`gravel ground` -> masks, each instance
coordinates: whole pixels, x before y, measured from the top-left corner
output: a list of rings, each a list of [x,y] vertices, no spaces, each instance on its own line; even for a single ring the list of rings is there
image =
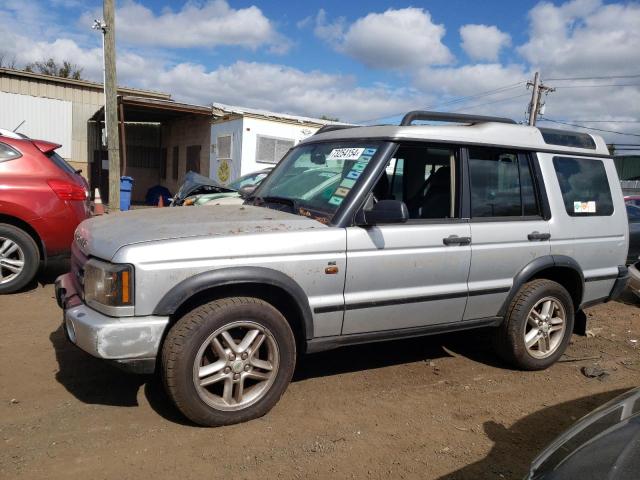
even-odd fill
[[[623,391],[640,384],[640,312],[630,295],[619,301],[589,309],[589,327],[594,336],[576,337],[560,362],[545,372],[518,372],[496,360],[485,332],[472,332],[346,348],[301,359],[293,383],[271,413],[250,423],[211,430],[190,425],[171,405],[155,377],[128,375],[68,345],[61,328],[61,312],[55,304],[52,280],[58,272],[53,270],[27,291],[0,299],[0,478],[94,479],[175,478],[327,478],[520,479],[540,449],[582,415]],[[580,372],[583,366],[600,366],[610,374],[602,379],[588,379]]]

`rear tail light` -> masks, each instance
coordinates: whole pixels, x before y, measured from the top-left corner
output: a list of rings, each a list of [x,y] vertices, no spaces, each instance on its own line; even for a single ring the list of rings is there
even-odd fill
[[[87,192],[84,187],[73,183],[61,180],[52,179],[48,181],[48,185],[61,200],[87,200]]]

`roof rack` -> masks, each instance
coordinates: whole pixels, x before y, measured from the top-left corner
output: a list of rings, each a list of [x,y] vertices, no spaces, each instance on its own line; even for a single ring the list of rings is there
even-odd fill
[[[315,134],[325,133],[327,132],[357,127],[357,125],[336,125],[328,124],[330,125],[325,125],[315,132]]]
[[[415,121],[433,121],[459,123],[479,123],[492,122],[512,124],[517,124],[514,120],[508,118],[500,117],[485,116],[453,113],[426,111],[420,111],[416,110],[407,113],[403,118],[400,124],[402,126],[409,126]]]

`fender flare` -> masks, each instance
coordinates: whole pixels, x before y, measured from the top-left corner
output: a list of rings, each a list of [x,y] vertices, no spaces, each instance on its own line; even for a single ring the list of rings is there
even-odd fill
[[[183,280],[170,289],[162,298],[154,309],[153,315],[166,316],[173,315],[184,302],[201,292],[217,287],[250,283],[267,285],[279,288],[286,292],[294,301],[304,323],[304,333],[306,340],[314,337],[313,318],[306,293],[292,278],[281,272],[263,267],[227,267],[200,273]]]
[[[582,289],[584,292],[584,275],[582,269],[575,259],[564,255],[546,255],[536,258],[522,268],[514,277],[512,286],[504,302],[499,311],[498,316],[504,317],[509,305],[520,288],[537,273],[548,268],[555,267],[559,267],[568,268],[574,271],[579,275]],[[578,298],[577,307],[581,304],[583,298]]]

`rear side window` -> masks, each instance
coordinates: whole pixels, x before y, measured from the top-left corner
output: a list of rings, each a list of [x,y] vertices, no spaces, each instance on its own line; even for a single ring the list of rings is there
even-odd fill
[[[73,175],[80,173],[77,171],[69,164],[58,154],[54,152],[51,152],[46,154],[48,158],[50,158],[54,164],[64,171]]]
[[[0,143],[0,162],[12,160],[21,157],[21,154],[10,146],[4,143]]]
[[[539,216],[540,212],[528,155],[499,149],[477,148],[469,148],[469,170],[471,186],[471,218]]]
[[[607,176],[602,160],[565,157],[554,157],[553,162],[566,210],[570,216],[607,216],[613,214],[613,204]]]

